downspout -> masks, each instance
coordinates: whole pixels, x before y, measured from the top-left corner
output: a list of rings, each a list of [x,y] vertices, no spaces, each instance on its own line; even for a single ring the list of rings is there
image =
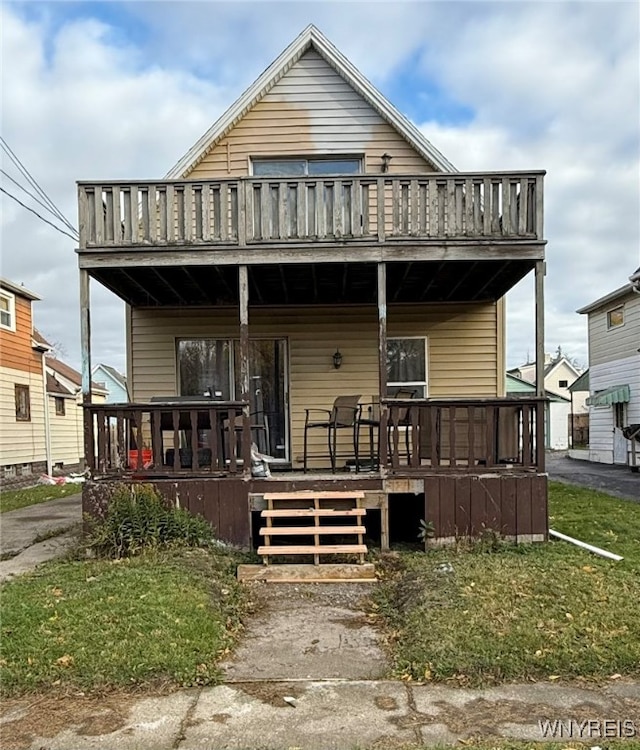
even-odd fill
[[[43,352],[41,356],[42,362],[43,394],[44,400],[44,415],[45,437],[45,453],[47,468],[47,473],[50,477],[52,473],[51,441],[48,398],[47,387],[46,358]]]

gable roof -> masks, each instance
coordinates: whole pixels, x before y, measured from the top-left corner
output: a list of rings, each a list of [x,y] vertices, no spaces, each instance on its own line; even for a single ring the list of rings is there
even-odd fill
[[[510,396],[519,397],[525,397],[536,394],[536,386],[528,381],[521,378],[509,371],[506,371],[506,391]],[[545,393],[551,402],[570,402],[570,399],[545,388]]]
[[[76,370],[67,364],[53,357],[46,357],[46,366],[52,370],[55,374],[59,375],[69,381],[78,389],[82,387],[82,375]],[[103,386],[91,380],[91,386],[92,390],[98,393],[105,394],[107,392]]]
[[[544,374],[545,378],[558,366],[563,363],[569,367],[575,374],[575,377],[578,378],[580,374],[579,370],[563,355],[561,357],[553,361],[544,367]]]
[[[411,122],[390,103],[312,23],[304,29],[301,33],[171,169],[165,179],[181,179],[198,164],[215,144],[221,140],[250,109],[268,93],[273,87],[309,49],[313,48],[347,83],[422,156],[440,170],[448,172],[457,171],[441,152],[433,146]]]
[[[106,364],[100,363],[94,367],[92,375],[95,376],[97,371],[101,369],[109,376],[119,385],[126,390],[127,386],[126,380],[125,376],[118,371],[114,368]]]
[[[32,348],[36,349],[41,352],[46,352],[51,350],[52,346],[34,326],[32,333]]]
[[[47,372],[46,375],[46,389],[48,394],[58,395],[64,397],[73,397],[75,394],[71,392],[68,388],[58,381],[56,377]]]

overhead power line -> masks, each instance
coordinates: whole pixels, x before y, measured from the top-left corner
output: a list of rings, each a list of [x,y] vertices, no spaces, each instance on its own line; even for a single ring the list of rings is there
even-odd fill
[[[1,186],[0,187],[0,191],[4,193],[15,201],[21,206],[35,215],[44,222],[49,225],[57,231],[73,240],[77,240],[77,236],[72,235],[62,229],[22,202],[14,195]]]
[[[50,213],[54,214],[64,225],[72,231],[77,233],[76,228],[68,221],[64,215],[29,172],[26,167],[15,153],[10,147],[4,138],[0,136],[0,144],[5,152],[17,168],[30,184],[48,205]]]

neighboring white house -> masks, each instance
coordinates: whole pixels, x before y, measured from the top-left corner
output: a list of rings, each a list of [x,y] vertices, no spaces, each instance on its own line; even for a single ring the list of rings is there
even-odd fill
[[[630,278],[629,283],[577,311],[588,316],[589,366],[589,378],[590,396],[587,401],[590,410],[589,443],[589,460],[607,463],[630,464],[631,444],[622,433],[623,427],[640,423],[640,268]]]
[[[545,415],[545,448],[549,449],[560,450],[566,449],[568,444],[567,430],[571,411],[571,400],[562,395],[547,391],[546,395],[549,400]],[[527,397],[535,396],[536,392],[535,385],[511,372],[506,372],[506,395],[511,396],[521,395]]]
[[[101,362],[92,369],[92,380],[104,387],[107,392],[106,403],[127,403],[129,399],[126,380],[125,376],[112,367]]]
[[[588,393],[571,393],[570,387],[579,377],[582,371],[577,368],[559,351],[556,356],[545,354],[544,384],[546,392],[552,396],[548,413],[547,426],[546,447],[558,450],[566,450],[569,446],[569,436],[572,414],[585,414],[589,411],[585,403]],[[531,384],[535,384],[535,362],[529,362],[507,371],[507,392],[517,392],[516,384],[509,377],[514,377]]]

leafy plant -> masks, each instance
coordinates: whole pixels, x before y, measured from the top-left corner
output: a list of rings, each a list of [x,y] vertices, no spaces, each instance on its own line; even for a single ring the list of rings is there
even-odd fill
[[[94,524],[87,546],[101,556],[120,558],[131,556],[145,549],[171,545],[178,545],[192,547],[204,546],[213,540],[213,530],[206,520],[199,516],[194,516],[184,509],[167,505],[157,491],[150,485],[138,485],[133,487],[118,488],[114,494],[103,518]]]
[[[421,518],[419,525],[418,537],[421,542],[426,543],[430,539],[434,538],[435,534],[435,528],[432,522]]]

